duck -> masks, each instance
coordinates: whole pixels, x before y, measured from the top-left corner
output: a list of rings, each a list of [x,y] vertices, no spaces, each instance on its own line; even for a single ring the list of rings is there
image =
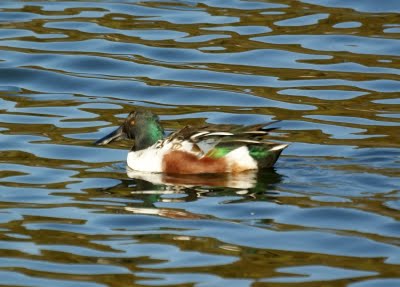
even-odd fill
[[[120,127],[95,142],[96,145],[105,145],[117,140],[124,139],[134,140],[134,144],[127,156],[127,167],[134,171],[152,173],[181,174],[211,174],[238,173],[255,170],[270,168],[276,163],[282,151],[286,148],[288,144],[267,141],[266,137],[270,131],[277,129],[276,127],[269,127],[273,122],[248,126],[226,125],[205,125],[197,127],[188,125],[164,137],[164,130],[157,115],[147,109],[139,109],[129,113]]]

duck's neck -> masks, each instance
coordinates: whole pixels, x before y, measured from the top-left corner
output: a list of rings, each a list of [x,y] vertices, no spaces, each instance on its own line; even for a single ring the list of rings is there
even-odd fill
[[[135,144],[133,149],[136,151],[139,150],[145,149],[151,146],[157,142],[157,141],[162,139],[164,135],[164,131],[160,124],[156,121],[151,121],[144,127],[136,131],[135,138]]]

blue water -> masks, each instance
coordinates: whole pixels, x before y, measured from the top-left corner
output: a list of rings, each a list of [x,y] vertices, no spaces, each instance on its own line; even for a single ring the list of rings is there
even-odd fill
[[[313,286],[400,287],[400,170],[400,68],[400,41],[399,4],[394,1],[328,1],[314,0],[265,2],[261,1],[9,1],[0,4],[0,286],[199,286]],[[224,178],[214,177],[151,176],[126,172],[125,161],[131,142],[118,142],[101,148],[92,143],[120,124],[129,112],[142,106],[158,114],[167,133],[189,124],[253,124],[279,120],[279,129],[272,133],[271,140],[289,143],[274,169]]]

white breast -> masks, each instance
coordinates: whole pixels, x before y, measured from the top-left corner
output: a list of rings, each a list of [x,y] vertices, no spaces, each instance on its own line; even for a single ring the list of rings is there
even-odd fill
[[[182,143],[177,141],[170,142],[163,142],[162,144],[158,143],[155,144],[146,149],[137,151],[130,151],[127,156],[127,165],[132,169],[138,171],[149,172],[153,172],[157,173],[162,172],[162,160],[165,154],[173,150],[179,150],[186,151],[192,153],[193,144],[186,142]]]
[[[139,171],[150,172],[162,172],[162,159],[165,152],[160,149],[152,149],[148,148],[143,150],[137,151],[132,151],[128,153],[127,158],[127,164],[131,169]]]

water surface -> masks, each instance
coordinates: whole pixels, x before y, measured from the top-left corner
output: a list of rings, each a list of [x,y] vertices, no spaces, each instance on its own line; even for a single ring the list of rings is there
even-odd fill
[[[0,5],[0,285],[5,286],[244,286],[316,286],[389,287],[400,286],[400,215],[400,77],[400,5],[392,0],[363,2],[306,0],[300,1],[168,1],[8,1]],[[125,158],[131,142],[121,142],[105,147],[94,146],[92,142],[116,127],[129,112],[138,107],[146,107],[159,115],[168,133],[189,124],[253,124],[276,120],[281,129],[273,133],[272,140],[290,143],[273,170],[241,175],[228,181],[217,177],[151,177],[126,173]]]

